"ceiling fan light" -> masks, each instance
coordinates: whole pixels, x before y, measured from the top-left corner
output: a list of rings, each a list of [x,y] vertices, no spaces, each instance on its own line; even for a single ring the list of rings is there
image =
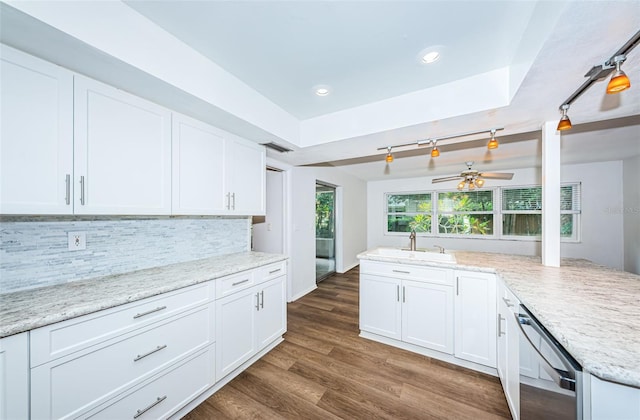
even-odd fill
[[[432,150],[431,151],[431,157],[436,157],[440,156],[440,153],[437,147],[438,146],[433,146]]]
[[[458,191],[459,190],[463,190],[465,186],[465,181],[461,181],[457,186]]]
[[[609,94],[613,94],[618,93],[630,88],[630,81],[626,74],[621,70],[617,70],[612,76],[607,86],[606,93]]]
[[[475,181],[475,185],[480,188],[483,187],[483,186],[485,182],[483,179],[478,179]]]
[[[468,190],[474,190],[475,188],[475,184],[473,180],[470,180],[468,184]]]

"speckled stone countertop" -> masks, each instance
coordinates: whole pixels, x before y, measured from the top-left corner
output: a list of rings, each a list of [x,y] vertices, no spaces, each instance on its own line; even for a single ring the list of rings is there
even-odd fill
[[[104,277],[0,295],[0,338],[131,302],[254,268],[287,259],[285,255],[252,252],[225,255]]]
[[[453,268],[474,271],[497,273],[509,288],[576,360],[582,365],[583,369],[600,378],[640,388],[640,276],[598,265],[586,260],[574,259],[563,259],[559,268],[543,266],[539,257],[474,252],[452,251],[458,263],[439,263],[361,253],[357,258],[380,261]]]

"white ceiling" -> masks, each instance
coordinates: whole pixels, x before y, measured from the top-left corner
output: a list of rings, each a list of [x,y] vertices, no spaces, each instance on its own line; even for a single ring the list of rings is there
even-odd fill
[[[540,165],[540,126],[559,117],[558,107],[584,80],[583,76],[593,65],[602,64],[640,28],[640,1],[180,1],[156,1],[96,2],[5,2],[12,7],[0,4],[3,42],[130,91],[258,142],[275,141],[295,150],[285,154],[269,151],[270,157],[294,165],[333,165],[364,179],[417,176],[433,176],[460,172],[466,160],[474,160],[478,169],[487,171]],[[575,127],[562,138],[562,162],[570,163],[623,159],[640,153],[640,46],[630,54],[623,67],[632,80],[632,88],[618,95],[604,95],[605,81],[599,82],[573,103],[569,113]],[[157,53],[181,51],[165,44],[173,39],[204,57],[249,87],[237,97],[257,99],[237,101],[232,109],[204,100],[143,67]],[[377,148],[492,127],[505,127],[499,134],[500,148],[488,153],[485,134],[440,143],[441,157],[428,160],[428,147],[411,147],[395,150],[396,159],[388,168],[384,163],[384,153]],[[418,63],[418,52],[433,45],[441,47],[442,59],[429,66]],[[326,97],[316,97],[311,90],[317,84],[329,85],[333,91]],[[270,124],[273,115],[290,124],[286,130]],[[166,61],[190,77],[192,69],[173,62]],[[97,20],[91,24],[91,8],[95,9]],[[164,40],[154,45],[143,42],[154,39]]]

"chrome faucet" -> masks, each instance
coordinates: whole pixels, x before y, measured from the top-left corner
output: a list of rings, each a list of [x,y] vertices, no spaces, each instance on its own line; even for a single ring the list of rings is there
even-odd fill
[[[439,245],[435,245],[433,246],[439,249],[439,253],[444,254],[445,252],[445,248]]]
[[[413,230],[412,230],[409,237],[410,239],[410,249],[411,251],[415,251],[416,249],[416,232]]]

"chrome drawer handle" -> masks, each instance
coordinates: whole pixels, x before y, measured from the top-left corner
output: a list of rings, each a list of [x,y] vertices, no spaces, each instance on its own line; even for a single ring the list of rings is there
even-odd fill
[[[408,271],[396,270],[395,269],[391,271],[394,271],[392,272],[406,274],[410,274],[412,273]]]
[[[245,279],[237,282],[232,283],[232,286],[236,286],[247,282],[249,281],[249,279]]]
[[[137,355],[133,360],[135,362],[140,360],[163,349],[164,349],[168,346],[166,345],[160,345],[162,346],[158,346],[154,349],[146,353],[141,355]]]
[[[504,297],[502,298],[503,300],[507,306],[508,307],[512,307],[515,305],[510,303],[510,299],[504,298]]]
[[[279,268],[278,269],[270,271],[269,270],[269,275],[273,274],[282,270]]]
[[[161,306],[156,308],[145,312],[139,313],[133,316],[133,319],[135,319],[146,316],[147,315],[163,310],[167,308],[167,306]]]
[[[155,401],[148,406],[146,408],[137,410],[136,414],[133,417],[133,419],[136,419],[149,410],[164,401],[167,397],[166,395],[162,397],[157,397],[156,401]]]

